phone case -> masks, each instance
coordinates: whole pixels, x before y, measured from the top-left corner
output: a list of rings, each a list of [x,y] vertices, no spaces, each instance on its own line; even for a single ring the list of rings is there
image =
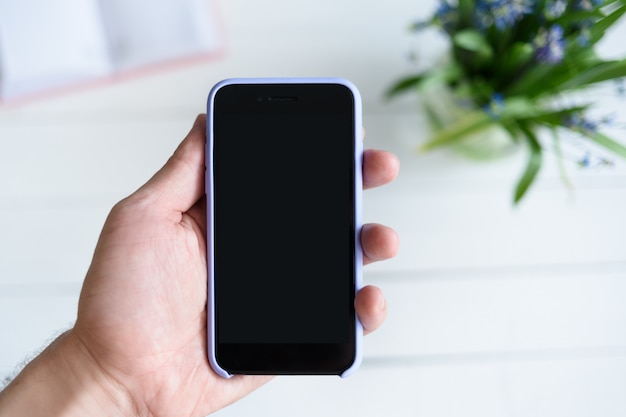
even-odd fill
[[[355,269],[355,293],[362,288],[362,249],[360,241],[360,234],[362,223],[362,157],[363,150],[362,139],[362,105],[360,93],[354,84],[346,79],[322,77],[324,78],[233,78],[220,81],[210,91],[207,102],[206,135],[206,152],[207,158],[205,180],[206,195],[208,201],[213,201],[213,189],[212,185],[213,167],[207,157],[213,154],[213,136],[212,131],[214,123],[212,110],[214,98],[218,90],[224,86],[234,84],[340,84],[350,89],[354,97],[355,113],[355,129],[354,133],[355,149],[355,213],[355,240],[356,244]],[[216,358],[215,311],[211,306],[214,298],[214,267],[212,254],[213,250],[213,215],[212,204],[207,204],[207,249],[208,283],[207,324],[208,357],[210,365],[216,373],[225,378],[230,378],[234,375],[219,366]],[[351,375],[358,369],[362,361],[362,348],[363,328],[357,314],[355,324],[355,360],[349,368],[339,375],[342,379]]]

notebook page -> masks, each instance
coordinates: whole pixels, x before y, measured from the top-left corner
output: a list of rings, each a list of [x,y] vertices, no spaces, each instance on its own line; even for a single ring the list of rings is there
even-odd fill
[[[100,4],[106,31],[108,35],[112,60],[118,70],[122,71],[164,61],[173,60],[199,53],[214,52],[220,45],[218,37],[217,20],[207,0],[101,0]]]
[[[0,0],[0,96],[4,99],[57,87],[110,73],[111,65],[108,54],[107,45],[96,0]]]

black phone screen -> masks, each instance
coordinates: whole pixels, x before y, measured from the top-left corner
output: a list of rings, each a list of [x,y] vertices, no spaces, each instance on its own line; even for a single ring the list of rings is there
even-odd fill
[[[355,289],[355,99],[350,89],[340,84],[235,84],[222,87],[215,95],[213,106],[212,144],[213,184],[213,249],[216,360],[231,373],[338,373],[347,368],[354,359],[355,327],[354,297]]]

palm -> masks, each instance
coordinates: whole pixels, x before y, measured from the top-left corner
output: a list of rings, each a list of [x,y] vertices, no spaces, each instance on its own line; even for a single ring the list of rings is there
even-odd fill
[[[113,377],[126,380],[131,379],[138,392],[158,392],[158,396],[142,399],[151,410],[159,410],[161,416],[197,414],[191,409],[183,413],[180,407],[187,406],[205,414],[238,398],[247,392],[228,388],[233,382],[218,377],[211,371],[206,358],[205,304],[206,300],[206,255],[201,217],[194,216],[202,211],[197,205],[188,213],[167,213],[138,210],[130,204],[121,203],[112,213],[105,226],[83,289],[76,328],[82,336],[82,341],[102,366],[114,372],[124,370],[122,374]],[[231,393],[219,397],[220,403],[196,402],[203,397],[201,392],[214,392],[215,385],[221,385]],[[168,404],[174,407],[168,413]]]

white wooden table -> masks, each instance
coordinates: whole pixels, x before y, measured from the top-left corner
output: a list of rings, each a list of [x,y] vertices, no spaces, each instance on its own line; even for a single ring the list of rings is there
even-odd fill
[[[418,48],[426,57],[437,56],[438,42],[418,42],[404,30],[413,19],[428,15],[435,1],[390,0],[385,2],[334,1],[232,0],[219,2],[227,45],[225,55],[218,60],[0,110],[0,375],[10,374],[18,363],[71,325],[75,317],[78,293],[105,216],[114,203],[137,188],[161,166],[188,130],[195,115],[203,111],[208,90],[219,79],[237,76],[340,76],[353,80],[363,93],[366,146],[392,150],[402,159],[401,175],[392,185],[365,193],[365,220],[391,224],[401,235],[401,251],[396,259],[367,267],[365,281],[383,287],[391,309],[384,328],[367,338],[362,369],[352,378],[282,377],[221,412],[220,416],[261,415],[282,416],[359,415],[499,417],[518,416],[626,416],[626,210],[626,162],[620,161],[611,169],[582,171],[569,167],[575,190],[573,197],[563,189],[553,158],[549,157],[539,180],[520,207],[511,207],[511,190],[526,161],[522,152],[492,163],[478,164],[446,151],[417,156],[412,149],[426,134],[425,124],[411,96],[388,104],[382,99],[385,88],[411,68],[405,57],[410,48]],[[626,100],[606,98],[603,104],[626,120]],[[605,50],[618,51],[626,28]],[[618,138],[626,142],[626,131]]]

